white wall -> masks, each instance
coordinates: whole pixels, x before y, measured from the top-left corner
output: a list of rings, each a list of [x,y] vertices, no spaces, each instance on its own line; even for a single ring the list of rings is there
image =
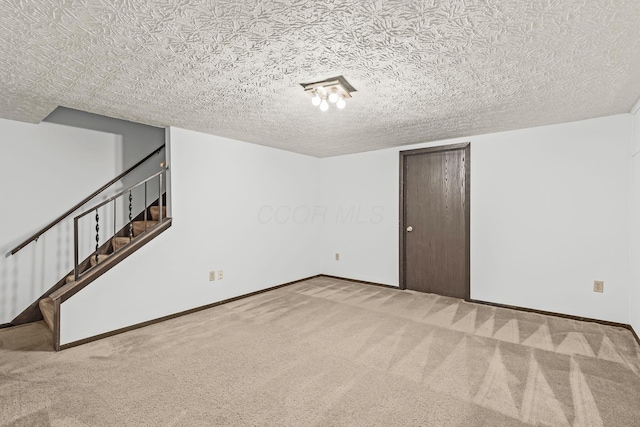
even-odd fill
[[[80,339],[291,281],[319,274],[318,243],[321,223],[310,218],[319,197],[318,182],[320,159],[200,133],[178,129],[170,129],[170,157],[173,215],[175,219],[171,228],[64,303],[61,309],[61,344],[69,343]],[[208,282],[209,270],[224,270],[224,280]]]
[[[633,165],[632,193],[631,202],[632,206],[631,211],[631,278],[629,294],[629,322],[633,327],[636,333],[640,333],[640,112],[636,112],[632,117],[634,131],[633,138],[632,151],[633,155],[632,159]]]
[[[578,122],[402,147],[408,149],[471,141],[471,298],[480,300],[626,323],[628,319],[629,247],[629,201],[631,174],[629,143],[631,136],[631,116],[627,114]],[[323,273],[398,286],[399,148],[322,159],[322,204],[328,213],[323,231],[321,259]],[[360,221],[336,220],[336,212],[348,210],[352,206],[360,207]],[[592,291],[593,280],[605,280],[605,293],[597,294]],[[340,261],[335,261],[335,252],[340,252]]]
[[[47,116],[43,121],[59,124],[121,135],[123,140],[122,159],[122,170],[129,168],[154,150],[165,143],[165,129],[128,121],[99,115],[60,106]],[[161,152],[158,156],[155,156],[122,179],[122,188],[127,188],[137,183],[156,172],[160,169],[159,164],[165,160],[165,153]]]
[[[0,199],[2,203],[0,218],[0,323],[8,323],[72,269],[73,255],[73,221],[65,221],[15,255],[5,258],[5,254],[18,244],[112,178],[121,170],[122,154],[121,138],[117,135],[48,123],[43,123],[36,125],[0,119],[0,157],[3,161],[0,170]]]
[[[398,150],[392,149],[322,159],[321,179],[322,199],[320,204],[326,212],[320,245],[323,274],[398,286],[398,251],[399,185]],[[339,252],[339,260],[334,259]]]

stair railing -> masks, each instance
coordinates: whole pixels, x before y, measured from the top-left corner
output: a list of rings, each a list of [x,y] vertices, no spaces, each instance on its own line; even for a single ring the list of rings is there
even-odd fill
[[[6,254],[6,257],[13,255],[25,247],[30,243],[38,240],[40,236],[59,223],[104,191],[127,175],[155,155],[160,153],[165,148],[165,144],[163,144],[138,162],[108,182],[95,191],[47,225],[39,230]]]
[[[165,192],[163,188],[166,181],[166,173],[169,167],[164,167],[162,170],[152,175],[132,186],[120,192],[87,210],[74,218],[74,280],[76,281],[99,264],[100,234],[100,222],[99,209],[113,202],[113,234],[111,238],[117,237],[117,221],[118,215],[117,204],[117,200],[122,197],[125,202],[128,200],[128,235],[131,240],[134,236],[133,227],[134,218],[140,214],[134,214],[133,209],[133,191],[138,188],[144,187],[144,201],[143,205],[144,221],[144,233],[161,225],[163,221],[163,195]],[[95,251],[93,251],[91,256],[95,258],[95,266],[89,264],[88,268],[81,272],[80,269],[80,250],[79,221],[83,218],[95,212]],[[147,202],[149,182],[158,178],[158,202],[159,214],[158,223],[148,228],[147,227],[147,212],[150,207]]]

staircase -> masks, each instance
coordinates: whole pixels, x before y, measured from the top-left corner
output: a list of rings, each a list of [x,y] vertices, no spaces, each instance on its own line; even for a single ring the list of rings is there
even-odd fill
[[[132,235],[123,235],[127,230],[126,228],[120,231],[117,235],[113,236],[108,244],[102,247],[105,253],[99,253],[90,257],[84,262],[81,274],[87,273],[97,266],[101,267],[105,266],[105,262],[111,259],[116,259],[115,255],[125,254],[130,255],[122,250],[128,247],[133,247],[133,243],[138,243],[139,239],[144,233],[156,231],[156,227],[160,224],[160,207],[156,205],[148,207],[148,210],[151,220],[139,219],[131,222],[130,231]],[[54,298],[60,299],[74,289],[75,293],[80,290],[77,282],[85,280],[81,278],[76,280],[75,274],[70,273],[64,280],[64,286],[54,292],[49,296],[39,299],[38,306],[40,311],[45,322],[54,333],[55,331]],[[166,218],[166,206],[162,206],[162,219],[170,224],[171,220]]]
[[[15,254],[62,221],[83,208],[84,212],[74,217],[74,268],[14,319],[8,326],[13,326],[43,320],[52,331],[55,351],[60,350],[60,310],[61,304],[170,227],[173,219],[167,216],[166,173],[168,169],[164,161],[160,164],[161,170],[132,186],[99,203],[89,206],[92,201],[110,187],[139,166],[162,150],[164,146],[150,154],[130,168],[107,183],[12,250],[7,256]],[[148,197],[156,200],[148,203]]]

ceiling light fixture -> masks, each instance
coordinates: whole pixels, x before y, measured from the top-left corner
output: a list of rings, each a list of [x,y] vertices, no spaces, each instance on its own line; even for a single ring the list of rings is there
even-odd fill
[[[312,98],[312,104],[315,106],[319,106],[321,111],[326,112],[329,108],[329,103],[335,104],[338,109],[344,109],[346,105],[345,99],[351,98],[351,93],[356,91],[346,80],[343,76],[339,76],[318,82],[300,84],[304,89]]]

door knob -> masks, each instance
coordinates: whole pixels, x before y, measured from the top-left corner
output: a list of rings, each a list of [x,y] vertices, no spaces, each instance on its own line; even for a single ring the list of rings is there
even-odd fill
[[[414,229],[412,228],[414,227],[410,226],[406,228],[407,232],[410,232]]]

